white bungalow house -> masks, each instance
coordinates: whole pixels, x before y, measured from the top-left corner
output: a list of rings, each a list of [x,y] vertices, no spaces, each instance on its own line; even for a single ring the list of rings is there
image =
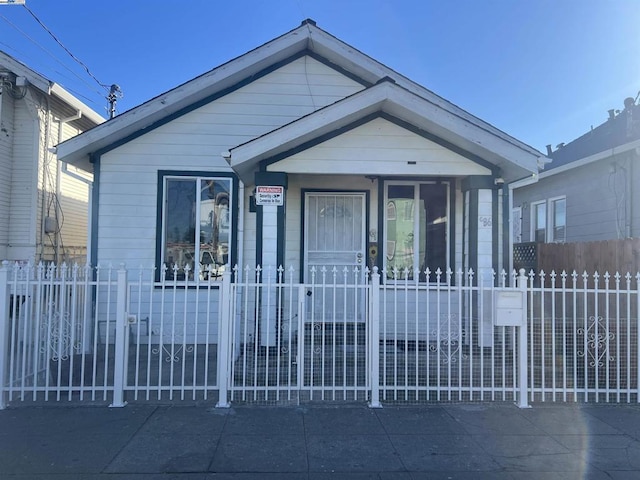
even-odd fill
[[[304,277],[312,265],[374,265],[386,270],[407,268],[411,277],[415,269],[501,269],[505,266],[508,226],[506,184],[536,174],[543,154],[477,118],[317,27],[314,21],[306,20],[297,28],[58,146],[60,159],[94,175],[91,264],[126,262],[130,265],[167,265],[181,267],[200,263],[296,266]]]
[[[480,290],[477,279],[494,286],[490,271],[509,267],[509,183],[536,175],[545,155],[477,118],[306,21],[297,28],[139,106],[58,145],[59,159],[93,175],[90,263],[96,267],[95,308],[75,308],[75,312],[96,311],[94,318],[78,320],[76,351],[120,360],[120,388],[166,391],[176,388],[177,379],[205,392],[219,381],[221,404],[226,404],[225,388],[241,387],[231,398],[268,386],[288,385],[287,397],[304,388],[313,396],[316,385],[354,395],[364,393],[377,365],[378,348],[386,362],[382,383],[400,386],[399,369],[424,392],[435,378],[448,384],[454,373],[473,381],[484,378],[484,358],[477,353],[496,344],[506,353],[513,338],[493,327],[491,290]],[[125,364],[138,370],[124,382]],[[237,264],[242,269],[230,280],[227,272]],[[275,276],[278,265],[286,270],[286,280]],[[211,358],[217,358],[217,379],[207,376],[215,370]],[[260,281],[248,282],[259,265]],[[113,291],[116,268],[119,288]]]
[[[57,160],[54,147],[58,143],[102,123],[104,119],[58,84],[49,80],[6,53],[0,51],[0,260],[27,262],[84,262],[86,257],[87,233],[87,210],[91,173],[63,164]]]

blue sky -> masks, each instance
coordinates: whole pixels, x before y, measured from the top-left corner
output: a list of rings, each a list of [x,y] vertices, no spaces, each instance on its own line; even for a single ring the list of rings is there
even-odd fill
[[[635,97],[640,89],[640,0],[273,0],[224,2],[217,0],[170,1],[166,0],[64,0],[27,0],[27,5],[102,84],[119,84],[125,94],[118,104],[119,114],[298,26],[305,17],[314,19],[319,27],[484,120],[544,152],[545,145],[571,141],[606,120],[608,109],[622,109],[624,97]],[[0,48],[70,91],[106,117],[105,90],[66,54],[22,6],[0,4]]]

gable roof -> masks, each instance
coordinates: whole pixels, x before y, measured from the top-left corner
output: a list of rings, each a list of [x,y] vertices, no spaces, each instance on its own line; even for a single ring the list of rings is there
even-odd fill
[[[352,128],[365,120],[380,116],[386,117],[427,138],[448,148],[504,177],[505,181],[509,182],[537,172],[539,158],[518,144],[505,141],[480,125],[464,121],[460,116],[443,108],[440,104],[430,101],[403,87],[387,77],[374,85],[250,141],[231,149],[229,153],[230,164],[244,181],[253,181],[252,174],[259,162],[266,160],[270,162],[289,155],[293,151],[305,149]]]
[[[482,130],[508,149],[515,148],[530,158],[528,164],[532,165],[545,158],[543,154],[474,116],[350,46],[316,26],[315,22],[306,19],[299,27],[251,51],[146,102],[114,118],[95,128],[62,143],[58,147],[59,159],[90,171],[90,155],[104,153],[165,123],[174,118],[201,106],[251,80],[256,76],[300,54],[308,54],[316,57],[340,71],[356,79],[366,87],[371,87],[386,77],[392,77],[399,88],[416,98],[422,99],[423,104],[470,127],[474,130]],[[365,93],[371,98],[373,93]]]
[[[628,98],[625,102],[625,109],[617,115],[611,109],[609,120],[567,144],[548,154],[552,161],[545,169],[551,170],[568,165],[579,160],[588,158],[600,153],[604,153],[640,139],[640,105],[636,105],[634,98]]]
[[[50,95],[59,100],[63,109],[71,116],[79,112],[81,117],[75,121],[81,129],[87,129],[104,122],[105,119],[58,84],[48,79],[22,63],[0,49],[0,72],[9,72],[18,77],[22,77],[26,79],[29,84],[48,95]]]

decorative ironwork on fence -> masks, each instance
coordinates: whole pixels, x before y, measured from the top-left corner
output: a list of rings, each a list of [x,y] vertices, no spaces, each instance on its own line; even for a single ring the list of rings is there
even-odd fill
[[[159,272],[146,268],[4,265],[0,269],[0,408],[14,401],[94,401],[123,407],[127,401],[215,400],[221,408],[233,402],[294,403],[314,401],[368,402],[373,406],[394,402],[513,401],[524,407],[529,401],[640,402],[639,335],[638,320],[640,275],[529,272],[528,276],[493,272],[382,272],[339,267],[309,270],[306,282],[295,269],[261,267],[226,270],[220,282],[207,275]],[[518,320],[517,308],[524,308],[526,323]]]

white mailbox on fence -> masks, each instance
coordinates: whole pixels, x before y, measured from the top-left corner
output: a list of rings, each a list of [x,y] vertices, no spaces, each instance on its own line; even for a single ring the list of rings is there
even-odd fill
[[[526,325],[526,321],[525,298],[526,292],[518,290],[508,289],[510,290],[494,290],[494,326],[517,326],[521,327]]]

